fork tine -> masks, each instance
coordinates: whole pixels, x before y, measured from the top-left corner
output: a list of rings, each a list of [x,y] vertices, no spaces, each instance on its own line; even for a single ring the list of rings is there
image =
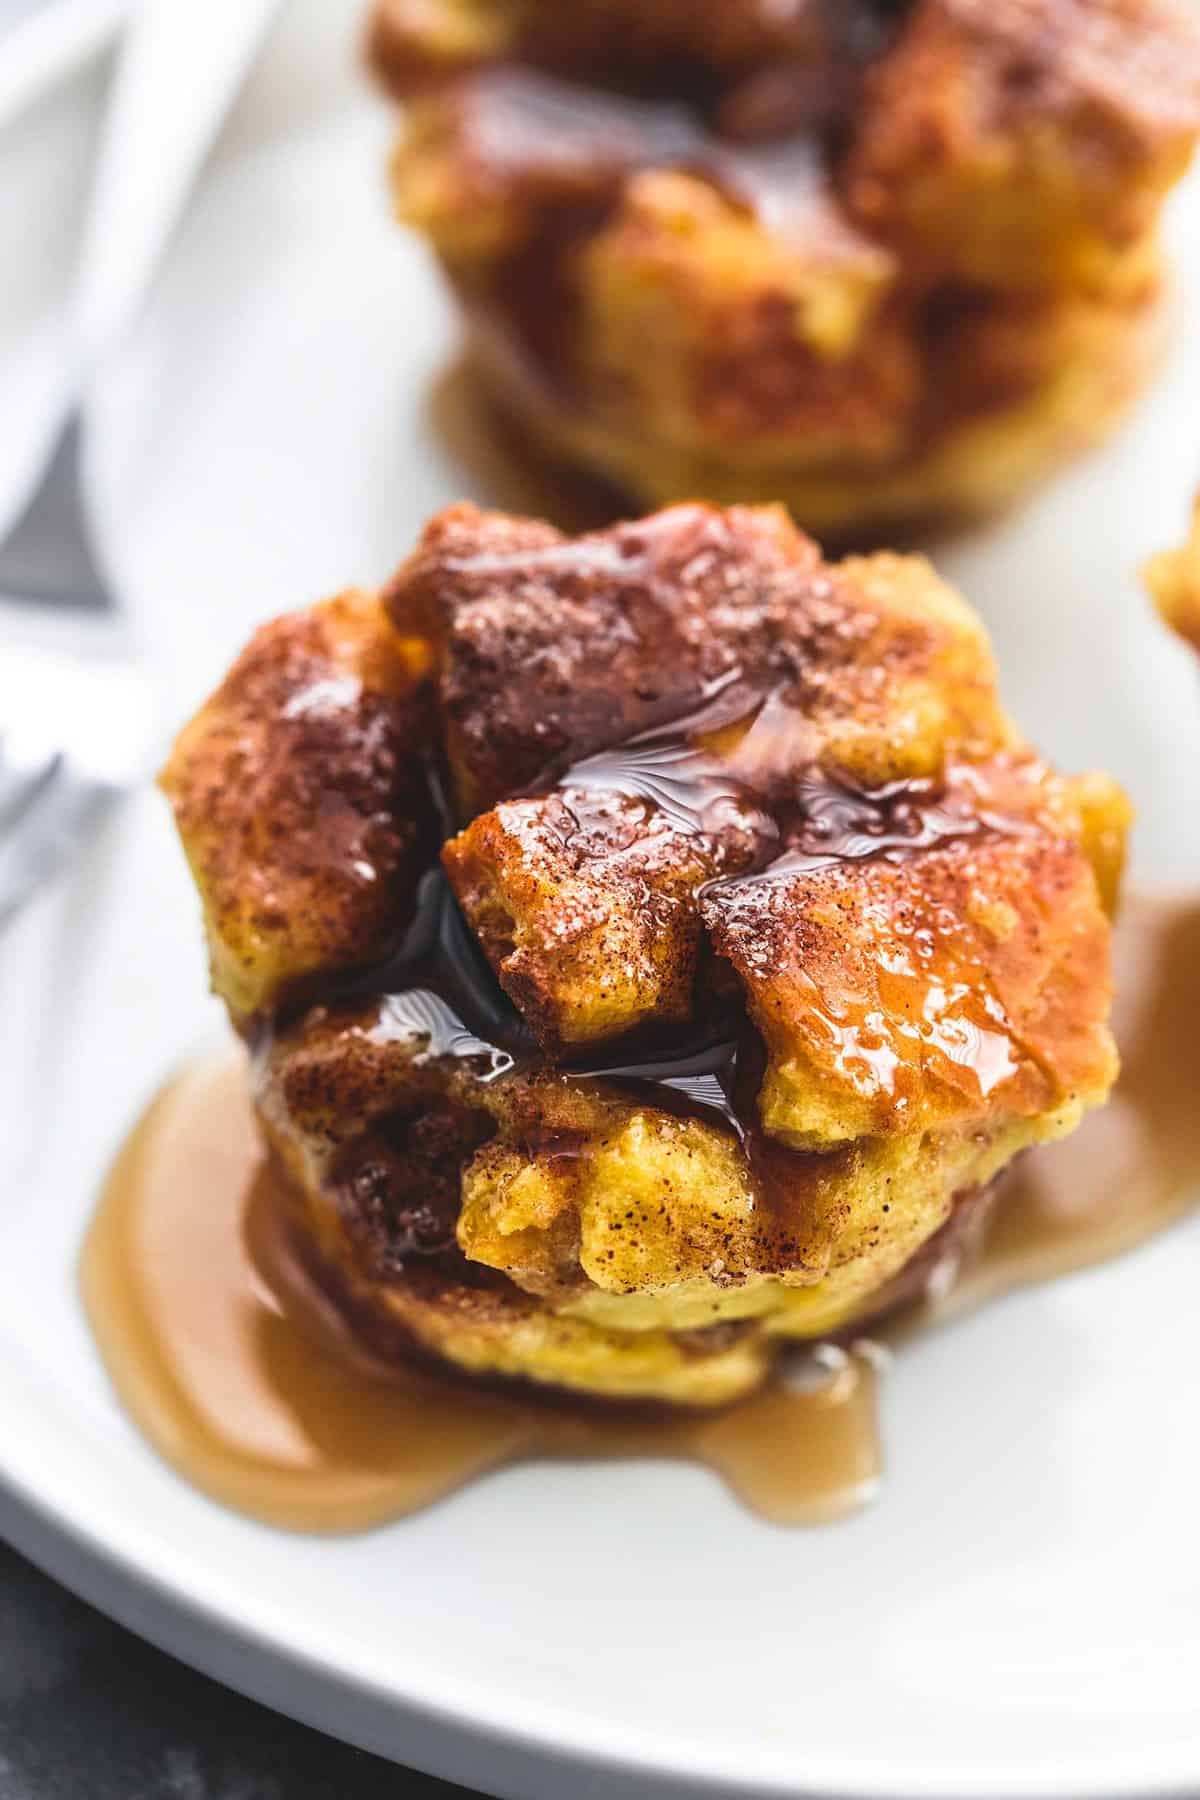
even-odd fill
[[[60,632],[56,623],[0,598],[0,929],[30,894],[80,845],[107,802],[143,779],[151,767],[157,734],[157,699],[146,669],[112,633],[112,622],[94,633],[80,630],[77,621]]]
[[[8,765],[0,755],[0,831],[12,830],[20,819],[57,778],[63,759],[60,752],[51,752],[39,763],[31,767],[27,764]]]
[[[27,805],[13,826],[0,837],[0,928],[35,890],[53,874],[96,817],[115,797],[116,790],[73,772],[64,756],[58,755],[50,779],[41,781],[36,797]]]

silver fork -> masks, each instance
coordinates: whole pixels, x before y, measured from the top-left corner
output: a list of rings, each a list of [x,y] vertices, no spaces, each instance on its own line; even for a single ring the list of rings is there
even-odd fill
[[[0,928],[59,866],[101,818],[106,808],[144,773],[156,731],[151,683],[128,647],[116,618],[114,603],[91,546],[80,484],[78,414],[70,415],[37,491],[0,553]]]
[[[87,375],[132,319],[145,295],[185,199],[280,0],[211,0],[201,7],[176,0],[143,0],[126,32],[97,163],[77,281],[72,352],[75,377],[63,390],[76,398],[58,432],[41,480],[0,548],[0,928],[77,847],[111,802],[144,774],[155,743],[152,686],[123,634],[116,601],[91,537],[81,478],[81,395]]]

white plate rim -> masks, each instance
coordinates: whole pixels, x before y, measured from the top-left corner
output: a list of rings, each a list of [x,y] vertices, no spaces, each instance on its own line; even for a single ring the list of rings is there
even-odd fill
[[[739,1800],[1194,1800],[1198,1759],[1164,1758],[1158,1767],[1148,1767],[1144,1743],[1116,1767],[1110,1747],[1098,1759],[1060,1758],[1032,1780],[1014,1774],[999,1788],[980,1778],[984,1759],[923,1767],[920,1779],[888,1780],[886,1768],[857,1746],[852,1761],[823,1755],[800,1770],[765,1750],[756,1766],[716,1766],[690,1759],[682,1739],[629,1731],[610,1721],[605,1737],[561,1708],[525,1706],[525,1717],[502,1716],[479,1686],[453,1694],[420,1684],[415,1668],[387,1687],[357,1659],[353,1640],[314,1642],[301,1614],[214,1580],[214,1571],[149,1523],[135,1531],[131,1514],[99,1513],[85,1483],[58,1483],[36,1454],[61,1396],[40,1413],[41,1431],[30,1432],[0,1365],[0,1426],[6,1451],[0,1473],[0,1536],[80,1597],[183,1662],[281,1713],[395,1762],[476,1787],[484,1753],[495,1793],[519,1800],[552,1800],[568,1775],[580,1795],[664,1800],[706,1795]]]

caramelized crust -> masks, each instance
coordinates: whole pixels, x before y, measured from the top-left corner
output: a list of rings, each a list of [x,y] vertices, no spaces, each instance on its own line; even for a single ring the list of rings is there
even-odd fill
[[[551,445],[644,499],[663,503],[699,491],[719,500],[783,499],[810,527],[843,530],[890,519],[993,508],[1111,426],[1139,384],[1156,350],[1162,285],[1156,225],[1164,194],[1184,171],[1200,128],[1200,26],[1182,0],[914,0],[905,6],[846,0],[835,5],[558,4],[556,0],[392,0],[378,9],[372,40],[377,68],[411,105],[392,170],[399,214],[431,238],[464,308],[478,370],[502,403]]]
[[[885,468],[908,447],[919,424],[924,380],[920,350],[895,303],[900,267],[894,255],[853,226],[831,188],[800,167],[788,195],[786,230],[766,232],[732,178],[726,190],[690,170],[648,168],[632,175],[571,266],[578,307],[578,332],[570,347],[574,386],[586,391],[598,425],[624,430],[635,405],[641,410],[659,455],[693,453],[815,467],[853,460]],[[553,407],[553,384],[526,370],[531,396]]]
[[[883,10],[860,0],[840,0],[836,11],[817,0],[795,0],[782,7],[773,0],[647,0],[578,0],[568,8],[547,0],[379,0],[369,23],[368,57],[381,77],[401,96],[465,67],[511,57],[557,71],[588,76],[651,78],[670,68],[749,77],[781,62],[786,72],[820,70],[849,34],[873,29],[873,16]]]
[[[1195,20],[1188,6],[1163,0],[922,0],[893,49],[867,76],[860,127],[842,179],[848,203],[857,220],[920,263],[970,282],[1026,290],[1044,284],[1119,282],[1153,222],[1162,196],[1187,167],[1200,120],[1200,57]]]
[[[161,778],[204,906],[214,986],[238,1021],[273,1007],[290,990],[327,971],[379,959],[402,924],[431,824],[422,763],[431,728],[426,686],[427,650],[392,631],[376,596],[350,591],[306,612],[289,615],[261,628],[217,691],[181,734]]]
[[[1023,1145],[1068,1127],[1069,1118],[1050,1116],[987,1133],[949,1135],[933,1157],[912,1137],[866,1141],[835,1154],[788,1159],[787,1186],[766,1189],[743,1149],[717,1125],[645,1104],[610,1083],[545,1073],[491,1080],[459,1059],[441,1059],[384,1004],[361,1011],[317,1009],[276,1042],[258,1070],[259,1118],[287,1176],[301,1227],[377,1342],[399,1340],[476,1372],[517,1376],[608,1395],[715,1406],[757,1386],[769,1365],[771,1339],[815,1336],[858,1317],[955,1215],[957,1196],[975,1193]],[[449,1172],[457,1192],[437,1218],[436,1190]]]
[[[644,1023],[676,1025],[689,1020],[702,935],[694,896],[707,880],[753,859],[757,819],[723,819],[719,830],[680,831],[663,811],[645,799],[611,792],[594,795],[570,786],[544,799],[503,802],[444,847],[443,862],[460,905],[506,990],[547,1051],[617,1037]]]
[[[1020,1149],[1069,1130],[1114,1079],[1105,900],[1115,894],[1128,808],[1104,777],[1066,780],[1036,760],[999,704],[988,641],[968,608],[920,559],[884,556],[832,564],[778,512],[690,505],[573,541],[541,524],[455,507],[434,521],[382,600],[352,593],[264,628],[178,741],[164,779],[208,914],[214,984],[254,1047],[257,1109],[312,1252],[384,1347],[412,1346],[472,1371],[691,1405],[721,1404],[762,1381],[777,1337],[811,1337],[855,1322],[937,1266],[939,1240]],[[441,850],[459,911],[439,870],[435,771],[446,768],[466,824]]]
[[[1200,650],[1200,497],[1193,511],[1192,533],[1189,542],[1177,550],[1161,553],[1148,563],[1144,572],[1146,582],[1164,620],[1183,637]]]
[[[1055,834],[1044,770],[984,765],[961,777],[970,790],[975,829],[897,864],[882,857],[790,872],[787,858],[763,876],[709,891],[701,910],[715,949],[735,967],[769,1059],[759,1103],[763,1123],[773,1137],[815,1149],[883,1133],[925,1134],[1089,1106],[1104,1098],[1116,1075],[1115,1054],[1107,1027],[1108,931],[1092,868],[1073,839]]]
[[[799,743],[780,742],[777,713],[744,745],[741,758],[773,763],[780,778],[824,754],[865,783],[931,773],[952,741],[986,749],[1010,741],[1012,731],[998,703],[990,646],[977,618],[922,560],[885,556],[830,565],[779,508],[719,508],[694,502],[578,539],[462,504],[438,515],[384,594],[395,628],[427,635],[436,647],[449,758],[461,815],[468,817],[603,750],[695,712],[706,699],[723,694],[733,719],[754,713],[753,696],[779,689],[806,723]]]
[[[461,816],[468,817],[603,748],[691,710],[695,699],[740,669],[744,657],[761,666],[773,655],[781,610],[822,574],[819,550],[793,530],[783,513],[690,505],[574,541],[547,525],[528,525],[462,503],[435,518],[385,592],[384,603],[398,630],[422,629],[435,644],[450,764]],[[841,621],[830,615],[826,634],[832,639]]]
[[[433,1060],[383,1007],[360,1012],[316,1010],[275,1045],[258,1070],[259,1119],[286,1175],[298,1229],[370,1338],[388,1354],[415,1348],[473,1373],[529,1379],[624,1398],[665,1399],[680,1405],[721,1405],[760,1384],[769,1362],[765,1333],[718,1321],[701,1293],[692,1299],[693,1328],[679,1334],[671,1325],[671,1313],[632,1332],[618,1316],[611,1326],[576,1305],[591,1289],[577,1261],[584,1241],[605,1266],[605,1220],[584,1228],[578,1213],[561,1204],[531,1216],[528,1192],[568,1167],[556,1150],[561,1143],[605,1142],[613,1113],[596,1091],[549,1080],[514,1083],[498,1094],[460,1062]],[[491,1235],[503,1239],[496,1255],[471,1229],[464,1191],[486,1196],[490,1145],[472,1160],[473,1145],[507,1129],[516,1144],[532,1122],[539,1134],[520,1155],[525,1173],[506,1217],[489,1214]]]
[[[427,605],[431,588],[442,593],[441,682],[456,787],[469,813],[491,793],[518,790],[566,764],[559,789],[546,797],[501,802],[444,847],[443,861],[459,900],[502,982],[548,1050],[619,1035],[646,1021],[675,1022],[689,1018],[702,934],[694,896],[704,884],[774,856],[796,783],[828,768],[867,787],[936,774],[950,749],[977,756],[1016,740],[996,697],[991,653],[977,621],[923,561],[885,555],[830,566],[777,509],[715,509],[693,504],[571,543],[560,538],[513,552],[502,520],[461,507],[435,526],[387,595],[393,620],[438,632]],[[698,694],[709,700],[679,725]]]

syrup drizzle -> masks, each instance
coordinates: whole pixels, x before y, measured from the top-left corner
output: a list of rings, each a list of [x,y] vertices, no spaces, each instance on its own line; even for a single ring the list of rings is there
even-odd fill
[[[715,876],[697,892],[697,904],[720,889],[814,873],[857,861],[903,862],[910,856],[985,835],[1021,835],[1031,829],[1030,821],[985,808],[951,769],[945,779],[899,779],[872,789],[856,787],[813,764],[800,775],[758,767],[765,737],[806,723],[776,692],[750,693],[737,668],[709,686],[700,707],[567,766],[554,783],[577,830],[586,829],[590,802],[616,794],[645,801],[664,815],[674,831],[719,843],[733,808],[742,839],[754,849],[731,873]],[[323,996],[331,1000],[379,999],[381,1031],[427,1036],[429,1054],[478,1060],[486,1080],[538,1063],[538,1050],[529,1028],[499,985],[439,866],[422,877],[411,924],[396,952],[379,966],[329,984]],[[742,1008],[713,1002],[717,1023],[663,1042],[653,1031],[613,1041],[566,1065],[577,1075],[650,1084],[687,1092],[689,1083],[726,1076],[735,1068],[747,1036]],[[732,751],[718,755],[708,742],[735,727],[743,735]],[[735,1122],[742,1137],[754,1128],[750,1112]],[[724,1111],[733,1104],[729,1080],[722,1079]],[[442,799],[445,836],[455,829]],[[530,791],[548,791],[548,773]]]
[[[827,181],[827,164],[841,147],[864,72],[885,51],[898,29],[905,4],[864,4],[857,0],[824,0],[795,55],[780,52],[756,72],[735,71],[732,81],[673,67],[659,72],[649,95],[567,78],[520,64],[499,65],[474,76],[459,92],[472,154],[490,173],[539,188],[547,199],[574,211],[585,193],[594,207],[611,198],[622,181],[646,166],[699,174],[780,234],[812,225],[815,199]]]
[[[764,688],[736,665],[702,687],[698,703],[682,715],[670,692],[653,703],[667,717],[566,767],[547,767],[529,786],[532,794],[554,791],[563,800],[570,834],[588,831],[592,811],[615,793],[647,802],[682,836],[706,838],[716,866],[732,865],[698,889],[698,911],[723,888],[817,873],[854,861],[900,862],[914,854],[987,834],[1022,834],[1029,822],[983,807],[973,771],[949,770],[944,780],[900,779],[872,789],[855,787],[809,761],[794,771],[813,729],[778,677]],[[545,1059],[525,1021],[501,988],[440,867],[428,869],[419,886],[413,918],[399,947],[383,965],[324,985],[318,997],[328,1002],[375,1002],[374,1038],[419,1040],[421,1057],[465,1060],[480,1083],[545,1068]],[[786,1145],[762,1130],[757,1100],[766,1062],[760,1040],[733,992],[705,991],[696,1022],[665,1035],[653,1026],[560,1060],[570,1074],[616,1086],[643,1104],[687,1115],[738,1138],[763,1206],[780,1220],[779,1254],[788,1254],[787,1218],[805,1191],[824,1176],[824,1158]],[[925,1027],[944,1054],[971,1071],[984,1096],[1017,1068],[1002,1012],[989,1030],[954,1013]],[[814,1000],[846,1063],[868,1067],[885,1090],[891,1086],[894,1053],[860,1026],[833,1016],[814,991]],[[390,1197],[380,1196],[374,1138],[359,1147],[372,1168],[371,1191],[387,1213],[406,1219],[423,1181],[401,1143]],[[454,1253],[454,1218],[447,1210],[437,1229],[401,1230],[409,1257]],[[447,838],[455,826],[438,771],[431,769],[432,799]],[[553,545],[536,554],[546,560],[578,557],[578,545]],[[344,1170],[347,1205],[357,1211],[354,1154]],[[660,553],[652,534],[638,549],[639,565]],[[611,559],[617,549],[603,539],[583,553]]]
[[[356,1340],[346,1319],[308,1277],[290,1242],[254,1130],[240,1058],[185,1074],[155,1101],[117,1158],[84,1246],[81,1282],[94,1333],[118,1393],[150,1441],[186,1478],[229,1505],[275,1524],[311,1531],[358,1530],[418,1509],[496,1465],[533,1457],[668,1456],[713,1466],[753,1511],[782,1524],[841,1517],[876,1491],[881,1460],[874,1419],[877,1359],[865,1345],[819,1350],[794,1385],[786,1376],[728,1412],[698,1416],[550,1403],[514,1390],[492,1392],[383,1363]],[[1131,1249],[1193,1208],[1200,1190],[1200,1117],[1194,1094],[1195,1031],[1200,1012],[1200,902],[1133,901],[1118,931],[1118,1036],[1125,1068],[1113,1101],[1071,1138],[1028,1156],[968,1232],[952,1237],[924,1274],[927,1302],[904,1326],[926,1325],[1011,1289],[1061,1275]]]

